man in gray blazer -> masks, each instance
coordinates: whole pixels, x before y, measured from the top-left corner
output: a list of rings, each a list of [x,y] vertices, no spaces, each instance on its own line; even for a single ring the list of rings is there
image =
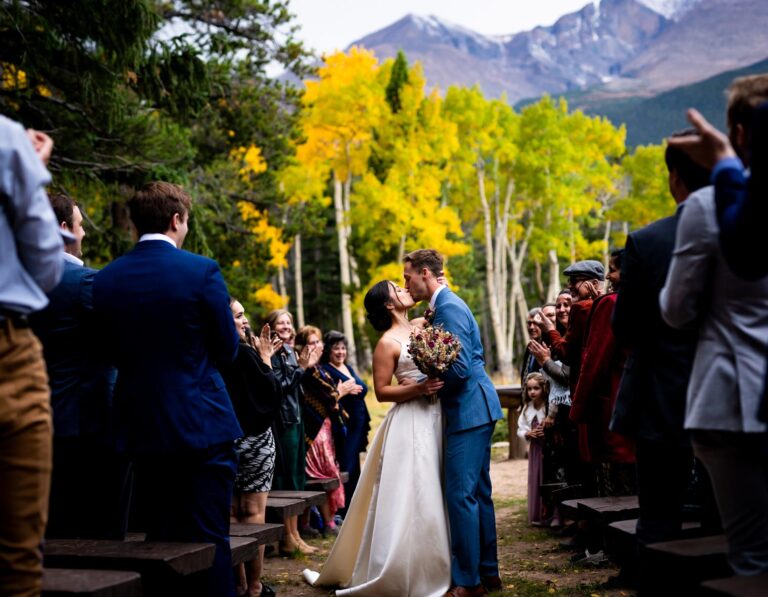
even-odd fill
[[[697,342],[697,331],[671,329],[661,318],[658,298],[670,266],[678,220],[687,198],[698,189],[708,186],[709,171],[693,162],[682,150],[668,147],[665,153],[671,195],[679,206],[675,215],[654,222],[628,236],[622,263],[621,282],[613,314],[613,331],[617,340],[629,350],[611,421],[611,430],[635,439],[639,504],[640,510],[637,526],[638,557],[640,589],[658,586],[658,579],[650,571],[646,548],[648,544],[679,538],[682,528],[684,503],[693,461],[690,439],[683,428],[686,393]]]
[[[726,263],[720,245],[713,189],[707,187],[689,196],[680,216],[672,262],[660,300],[662,315],[668,324],[677,328],[699,328],[699,338],[687,395],[685,427],[692,431],[694,451],[710,473],[729,547],[729,562],[737,575],[752,575],[768,572],[768,439],[765,424],[756,418],[763,387],[768,346],[768,276],[752,282],[739,278]],[[736,80],[729,89],[728,107],[729,123],[736,149],[745,162],[748,157],[743,151],[749,136],[752,112],[768,93],[768,75],[761,82]]]

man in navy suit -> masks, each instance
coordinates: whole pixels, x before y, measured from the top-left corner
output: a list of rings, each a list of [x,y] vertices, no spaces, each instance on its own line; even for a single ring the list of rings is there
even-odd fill
[[[497,393],[485,370],[485,363],[479,328],[470,309],[454,292],[437,282],[443,271],[443,257],[433,249],[421,249],[408,254],[404,259],[405,287],[416,301],[429,300],[434,316],[433,325],[440,325],[460,339],[462,346],[458,359],[444,375],[445,386],[439,393],[446,423],[445,472],[445,492],[451,532],[452,566],[452,589],[445,595],[455,597],[475,597],[500,588],[495,521],[490,474],[490,444],[495,422],[503,417]]]
[[[134,249],[102,270],[94,280],[94,303],[101,329],[112,338],[105,346],[119,373],[113,395],[117,443],[133,457],[137,484],[147,492],[147,540],[206,542],[216,543],[214,565],[208,573],[208,581],[189,588],[210,595],[232,595],[231,553],[229,546],[229,511],[236,468],[234,440],[242,434],[217,365],[233,361],[240,341],[230,311],[226,286],[216,261],[180,250],[187,233],[191,199],[178,185],[155,181],[144,186],[129,204],[131,216],[140,237]]]
[[[683,509],[693,458],[689,435],[683,430],[686,394],[698,338],[697,330],[676,330],[662,320],[658,298],[667,276],[674,248],[675,232],[684,202],[691,194],[708,185],[709,171],[695,163],[681,150],[667,146],[665,153],[670,193],[679,207],[674,215],[654,222],[628,236],[622,263],[621,284],[614,309],[612,325],[615,338],[629,350],[611,421],[610,430],[635,439],[640,513],[637,525],[639,580],[642,591],[652,590],[659,581],[650,572],[646,546],[652,543],[677,539],[682,529]],[[702,486],[702,494],[708,496],[712,493]],[[710,483],[706,476],[701,485]]]
[[[82,259],[82,241],[85,235],[82,212],[71,197],[56,193],[49,198],[61,230],[70,235],[71,242],[64,247],[64,271],[61,282],[48,295],[49,303],[46,308],[30,317],[31,327],[42,343],[51,392],[54,428],[53,449],[53,468],[46,537],[124,538],[130,483],[129,464],[108,447],[107,422],[115,371],[96,357],[110,335],[98,335],[93,324],[93,281],[97,271],[84,266]]]

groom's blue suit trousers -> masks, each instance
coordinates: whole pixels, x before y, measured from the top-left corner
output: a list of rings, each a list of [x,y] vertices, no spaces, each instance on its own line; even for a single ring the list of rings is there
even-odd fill
[[[497,543],[494,507],[491,496],[490,461],[490,445],[494,426],[493,422],[478,427],[446,435],[445,466],[446,499],[450,525],[452,559],[451,570],[453,584],[470,587],[480,584],[480,576],[498,576]]]

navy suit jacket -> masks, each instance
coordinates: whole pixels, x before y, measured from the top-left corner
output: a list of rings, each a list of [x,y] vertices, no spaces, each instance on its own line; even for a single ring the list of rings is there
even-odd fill
[[[671,328],[662,319],[659,302],[659,294],[664,286],[671,263],[679,212],[674,215],[654,222],[628,236],[622,262],[621,281],[614,310],[612,324],[616,340],[631,350],[624,364],[624,371],[613,412],[610,429],[622,435],[656,441],[672,441],[686,446],[690,443],[683,429],[687,389],[698,339],[698,332]]]
[[[226,285],[215,261],[177,249],[163,239],[139,242],[134,249],[100,271],[94,281],[94,304],[108,353],[118,370],[114,401],[117,447],[135,453],[164,453],[203,449],[239,438],[242,433],[217,365],[231,362],[237,353],[239,339],[230,310]]]
[[[48,294],[49,304],[45,309],[32,315],[30,319],[33,330],[42,343],[51,392],[55,437],[72,437],[105,434],[115,371],[95,357],[104,344],[104,337],[96,338],[93,322],[93,282],[97,271],[65,260],[62,281]]]
[[[494,385],[486,373],[484,355],[479,328],[473,314],[463,300],[449,289],[445,288],[438,294],[435,304],[434,326],[442,324],[445,329],[458,337],[462,345],[458,358],[442,377],[446,384],[439,393],[446,422],[446,434],[467,430],[490,423],[503,417],[497,392]]]

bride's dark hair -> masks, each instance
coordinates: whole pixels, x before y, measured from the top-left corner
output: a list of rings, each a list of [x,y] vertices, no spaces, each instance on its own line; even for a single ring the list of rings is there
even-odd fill
[[[377,283],[369,289],[364,299],[364,306],[366,310],[367,318],[376,331],[384,332],[392,326],[392,320],[390,312],[386,305],[391,303],[390,291],[392,286],[391,282],[385,280]]]

